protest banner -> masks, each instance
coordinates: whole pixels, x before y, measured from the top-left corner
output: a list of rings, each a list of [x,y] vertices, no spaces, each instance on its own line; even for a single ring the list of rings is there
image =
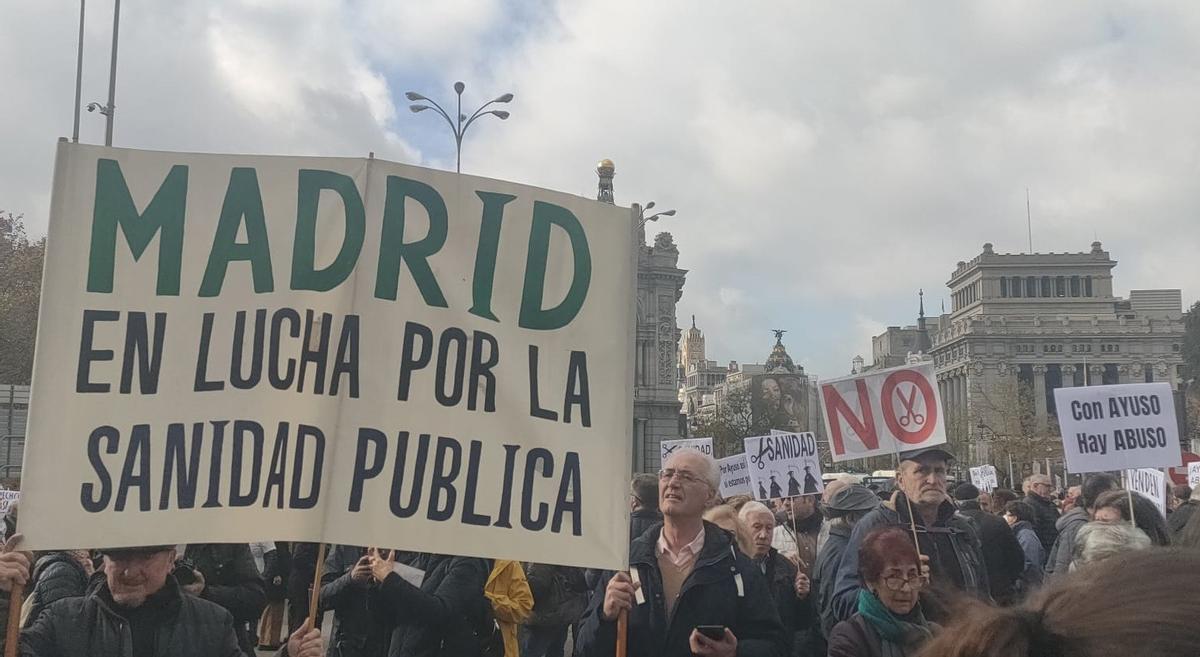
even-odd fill
[[[631,210],[527,186],[368,159],[163,153],[60,143],[56,161],[24,472],[22,528],[31,550],[201,542],[316,541],[591,567],[623,568],[628,555],[626,490],[631,448],[635,269]]]
[[[1083,473],[1153,467],[1171,467],[1181,465],[1182,459],[1171,386],[1167,382],[1083,387],[1059,388],[1054,391],[1067,469],[1073,473]]]
[[[703,453],[711,457],[713,456],[713,440],[710,436],[705,438],[696,438],[661,441],[660,446],[661,458],[660,463],[665,464],[668,456],[676,451],[689,449]]]
[[[832,460],[836,462],[899,452],[946,443],[945,420],[932,363],[923,363],[870,372],[862,375],[821,382],[820,387],[826,433],[829,437]]]
[[[752,494],[759,500],[823,493],[824,485],[815,435],[811,432],[799,433],[774,433],[764,436],[744,438],[745,452],[752,488]]]
[[[969,468],[972,483],[980,490],[989,493],[993,490],[998,487],[998,477],[995,467],[991,465],[984,465]]]
[[[20,499],[21,491],[4,490],[0,490],[0,515],[8,513],[14,503],[18,503]]]
[[[720,495],[724,500],[737,495],[752,494],[750,475],[748,471],[749,467],[746,454],[742,453],[717,460],[721,475]]]
[[[1188,464],[1188,485],[1193,488],[1200,487],[1200,462],[1193,462]]]
[[[1152,468],[1126,469],[1124,475],[1127,489],[1145,496],[1154,502],[1160,514],[1166,518],[1166,494],[1165,475],[1161,470]]]

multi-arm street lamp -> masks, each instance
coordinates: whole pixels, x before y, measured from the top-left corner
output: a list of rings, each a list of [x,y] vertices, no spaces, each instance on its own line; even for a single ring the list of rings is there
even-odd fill
[[[479,107],[469,118],[462,113],[462,95],[465,89],[465,84],[460,81],[453,84],[457,97],[457,121],[453,120],[446,111],[437,103],[424,95],[411,91],[406,92],[406,98],[415,103],[409,106],[413,114],[432,109],[445,119],[451,128],[455,138],[456,146],[456,172],[461,173],[461,149],[463,138],[467,130],[474,121],[484,115],[491,114],[505,121],[510,115],[508,111],[500,110],[484,110],[495,103],[508,103],[514,99],[513,93],[506,93]],[[428,104],[419,104],[423,102]]]
[[[672,209],[659,212],[647,217],[645,213],[655,207],[655,201],[651,201],[642,208],[642,217],[639,221],[637,227],[640,228],[644,227],[647,223],[657,221],[660,217],[667,216],[673,216],[676,214],[676,210]]]

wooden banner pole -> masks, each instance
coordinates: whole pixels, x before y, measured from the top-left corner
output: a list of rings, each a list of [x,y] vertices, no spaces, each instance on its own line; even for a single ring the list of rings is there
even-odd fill
[[[615,657],[627,657],[628,623],[628,609],[623,609],[618,613],[616,632],[616,640]]]
[[[314,578],[310,595],[309,614],[305,624],[307,631],[316,628],[319,606],[319,599],[325,561],[326,549],[326,544],[322,542],[319,546]]]
[[[10,592],[10,598],[8,614],[8,624],[6,629],[4,657],[17,657],[19,644],[21,610],[24,598],[24,584],[14,584]]]

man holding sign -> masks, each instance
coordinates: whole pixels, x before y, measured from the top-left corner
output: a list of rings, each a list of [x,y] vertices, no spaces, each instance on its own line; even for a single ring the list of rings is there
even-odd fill
[[[858,593],[863,584],[859,575],[859,550],[866,535],[876,527],[894,524],[903,527],[914,535],[919,552],[928,566],[930,579],[934,585],[959,590],[985,600],[989,598],[989,584],[979,537],[974,524],[959,514],[947,495],[947,469],[953,455],[939,447],[929,447],[901,453],[897,477],[899,493],[892,502],[886,503],[870,513],[855,526],[838,572],[833,604],[834,613],[840,621],[847,619],[857,611]],[[926,608],[927,613],[935,620],[945,617],[945,610]]]

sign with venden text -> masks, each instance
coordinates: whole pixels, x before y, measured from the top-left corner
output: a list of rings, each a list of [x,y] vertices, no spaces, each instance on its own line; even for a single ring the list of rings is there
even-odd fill
[[[315,541],[604,568],[623,568],[628,553],[625,486],[631,457],[634,285],[631,210],[541,189],[376,160],[165,153],[60,143],[56,162],[23,482],[21,527],[31,550],[255,540]]]

